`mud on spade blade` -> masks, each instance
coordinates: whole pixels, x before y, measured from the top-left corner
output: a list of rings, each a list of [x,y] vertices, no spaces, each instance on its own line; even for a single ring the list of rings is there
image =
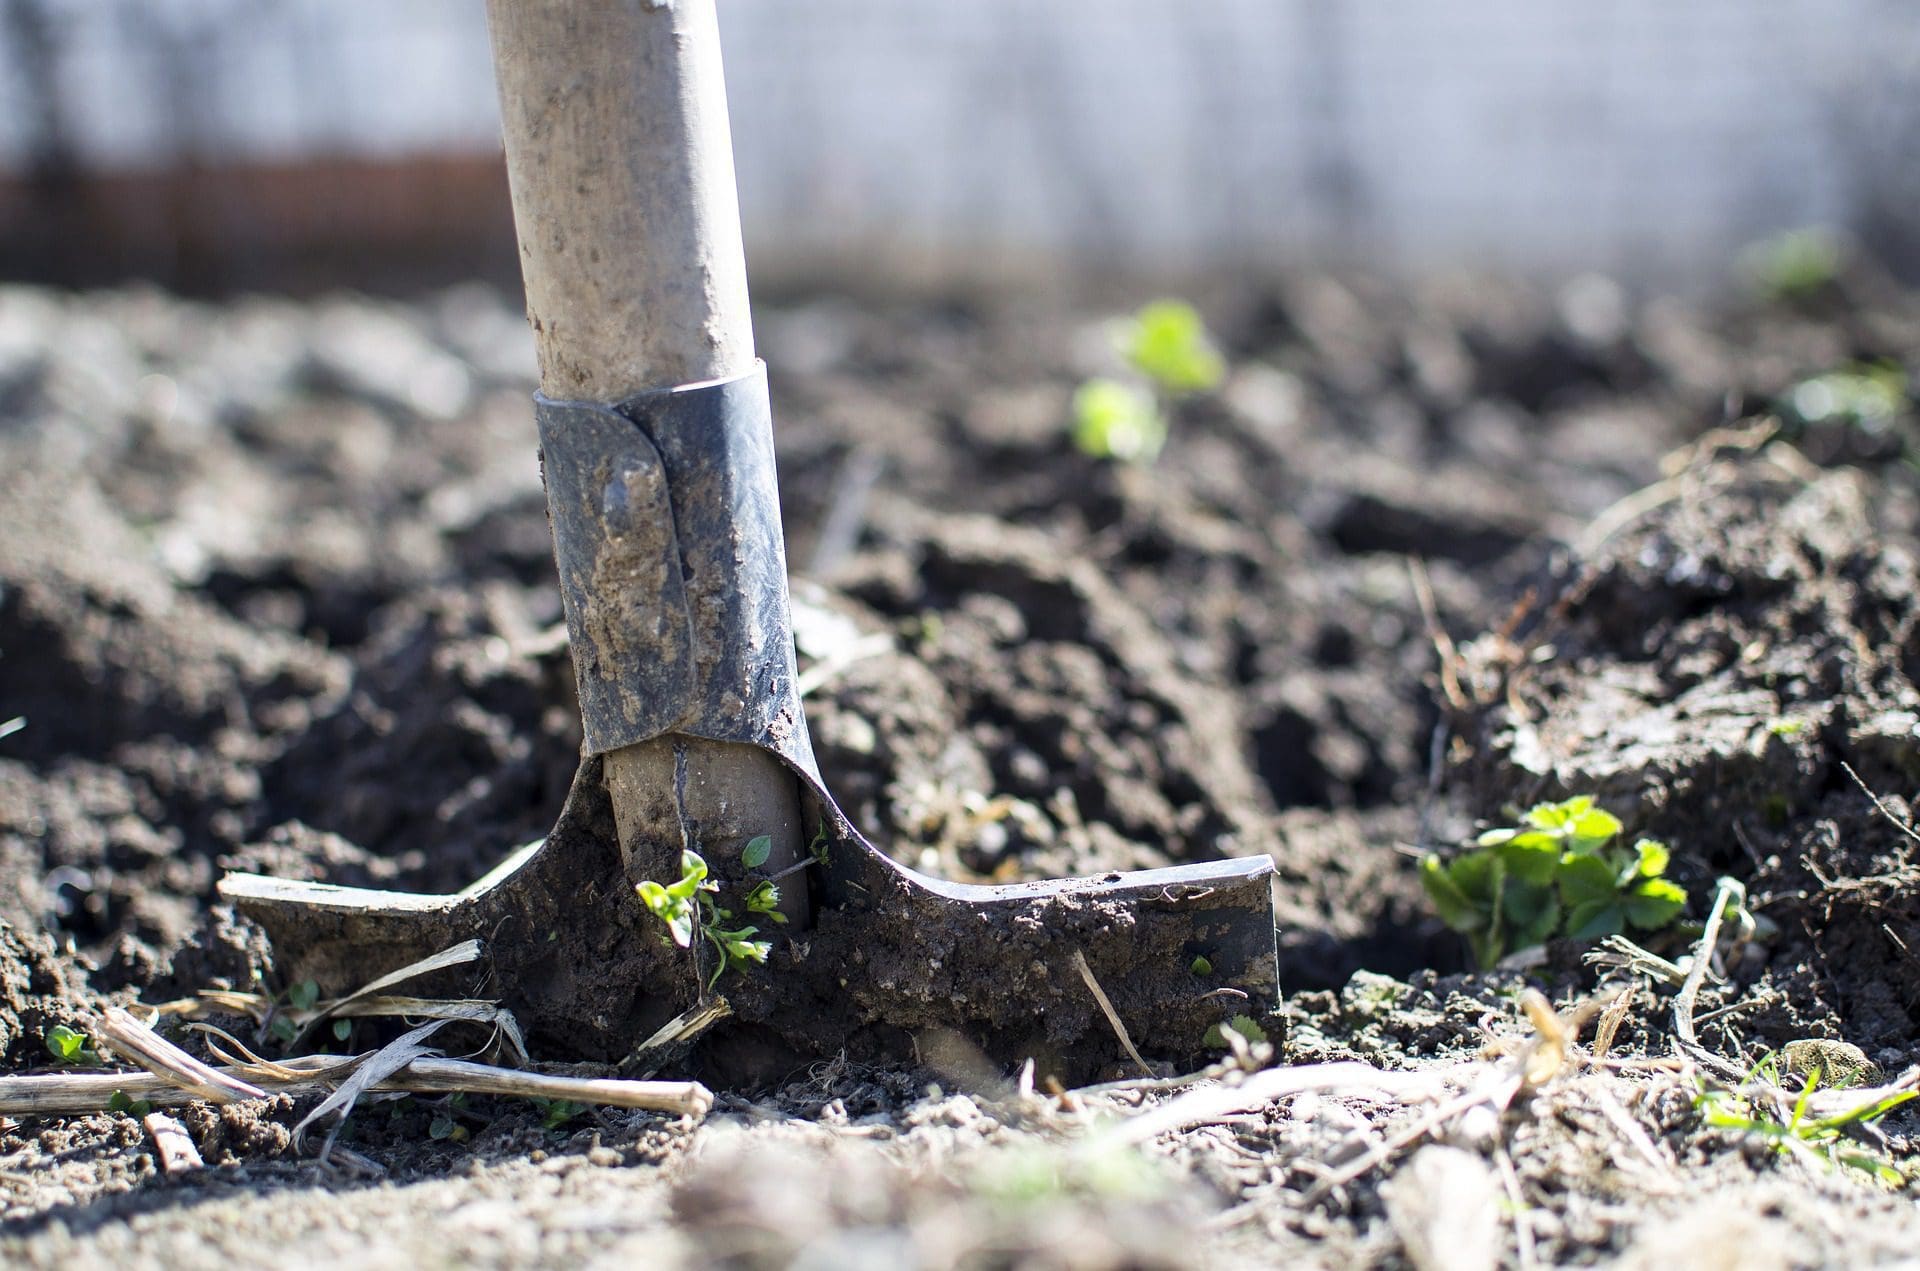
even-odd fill
[[[1238,1014],[1264,1015],[1277,1001],[1277,954],[1267,857],[992,887],[930,879],[882,855],[848,822],[820,781],[797,692],[764,366],[736,379],[637,396],[617,406],[536,399],[547,492],[587,750],[554,830],[458,895],[424,896],[232,875],[219,890],[268,932],[281,974],[338,993],[472,937],[483,942],[483,959],[411,989],[501,998],[545,1051],[617,1060],[706,995],[715,955],[699,940],[681,950],[634,895],[635,882],[678,878],[680,843],[639,845],[623,860],[599,756],[662,736],[749,745],[776,755],[796,777],[818,860],[780,885],[807,888],[811,921],[775,930],[767,964],[724,973],[716,988],[734,1008],[729,1028],[798,1053],[907,1058],[932,1033],[1005,1066],[1035,1056],[1042,1070],[1076,1078],[1120,1060],[1122,1048],[1078,966],[1082,958],[1143,1053],[1184,1063],[1200,1056],[1207,1029]],[[735,912],[750,880],[738,843],[697,843]]]

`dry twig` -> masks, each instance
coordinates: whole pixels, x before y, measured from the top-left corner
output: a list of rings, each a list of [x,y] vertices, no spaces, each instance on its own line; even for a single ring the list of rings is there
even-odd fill
[[[1075,948],[1072,955],[1076,969],[1094,997],[1110,1026],[1126,1052],[1147,1077],[1153,1077],[1157,1075],[1141,1056],[1107,995],[1095,976],[1082,951]]]

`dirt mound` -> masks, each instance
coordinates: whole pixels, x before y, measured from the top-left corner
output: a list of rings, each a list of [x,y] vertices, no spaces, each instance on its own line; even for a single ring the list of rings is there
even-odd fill
[[[1920,839],[1910,827],[1907,799],[1920,779],[1920,646],[1910,504],[1874,498],[1878,488],[1856,472],[1811,472],[1789,451],[1707,462],[1670,479],[1659,505],[1607,543],[1589,566],[1564,569],[1509,640],[1484,642],[1469,652],[1466,680],[1494,705],[1464,720],[1471,753],[1460,774],[1477,810],[1490,818],[1539,800],[1586,792],[1676,849],[1677,874],[1701,896],[1723,872],[1747,882],[1753,908],[1779,928],[1773,949],[1745,967],[1772,1008],[1747,1021],[1758,1041],[1778,1044],[1810,1030],[1842,1035],[1901,1064],[1913,1043],[1920,996]]]

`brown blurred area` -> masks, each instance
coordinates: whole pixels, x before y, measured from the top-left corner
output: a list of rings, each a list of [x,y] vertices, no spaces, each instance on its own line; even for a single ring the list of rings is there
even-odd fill
[[[318,157],[283,163],[187,164],[152,171],[83,173],[53,165],[25,174],[0,173],[0,276],[22,281],[89,286],[141,276],[179,292],[206,294],[265,288],[298,293],[343,286],[383,293],[407,292],[455,278],[483,278],[509,285],[517,281],[514,241],[504,165],[499,156],[446,155],[399,158]]]

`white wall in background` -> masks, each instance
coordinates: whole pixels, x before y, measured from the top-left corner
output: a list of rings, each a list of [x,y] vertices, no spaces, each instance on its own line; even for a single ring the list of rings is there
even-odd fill
[[[1605,266],[1642,274],[1708,274],[1732,248],[1772,228],[1815,221],[1846,222],[1887,180],[1913,182],[1920,158],[1920,5],[1900,0],[898,0],[721,0],[744,210],[756,256],[790,262],[857,255],[1003,266],[1042,253],[1075,253],[1165,268],[1255,260],[1355,259],[1415,267],[1456,261],[1556,271]],[[495,112],[480,0],[31,0],[53,14],[59,37],[49,66],[74,147],[93,166],[151,166],[180,153],[284,158],[313,153],[397,154],[494,146]],[[21,165],[39,128],[17,42],[0,22],[0,164]]]

